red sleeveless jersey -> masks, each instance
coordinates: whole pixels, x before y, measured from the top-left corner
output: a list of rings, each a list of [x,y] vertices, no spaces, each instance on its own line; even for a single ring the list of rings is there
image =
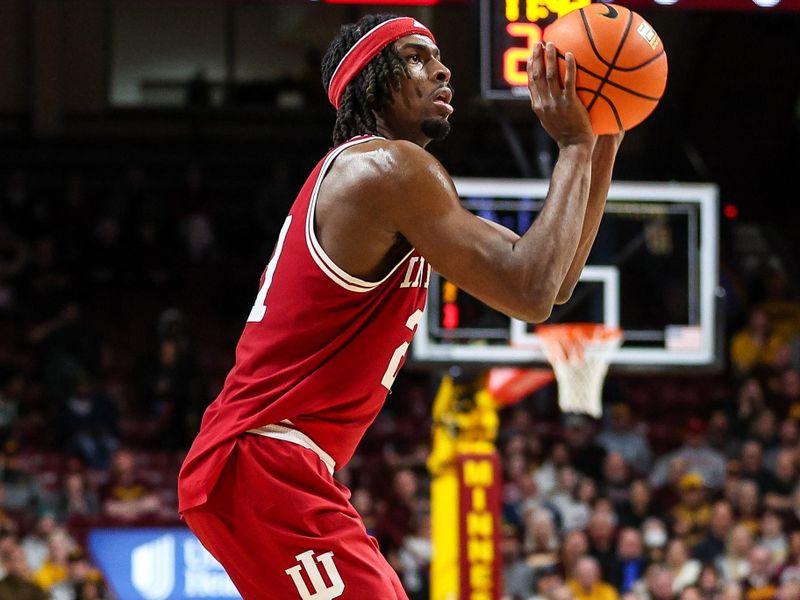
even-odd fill
[[[182,467],[179,479],[179,507],[182,512],[205,502],[240,434],[264,426],[301,431],[338,469],[348,462],[366,429],[377,416],[404,358],[425,305],[431,266],[413,249],[379,282],[368,282],[347,274],[327,256],[315,235],[314,214],[320,183],[334,160],[344,149],[376,138],[369,136],[350,141],[332,150],[315,168],[301,190],[282,227],[274,252],[263,274],[259,291],[236,349],[236,360],[221,392],[205,412],[199,432]]]

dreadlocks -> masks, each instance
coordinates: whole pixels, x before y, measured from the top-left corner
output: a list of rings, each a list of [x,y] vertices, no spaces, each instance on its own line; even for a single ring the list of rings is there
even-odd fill
[[[333,145],[338,145],[351,138],[360,135],[377,133],[375,112],[379,112],[392,103],[392,92],[399,90],[402,76],[410,76],[406,65],[393,44],[388,44],[347,86],[340,102],[333,134]],[[391,14],[367,15],[354,24],[344,25],[325,53],[322,63],[322,81],[326,92],[329,87],[334,71],[342,58],[364,34],[381,23],[397,17]]]

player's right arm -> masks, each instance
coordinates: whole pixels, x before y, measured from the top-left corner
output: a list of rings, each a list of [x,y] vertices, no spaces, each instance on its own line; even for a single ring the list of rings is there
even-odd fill
[[[441,164],[416,145],[405,142],[387,143],[386,171],[373,177],[374,193],[389,227],[405,238],[446,278],[489,305],[511,316],[533,322],[541,322],[548,317],[575,255],[581,235],[590,186],[592,149],[596,140],[588,116],[575,91],[575,60],[568,53],[565,85],[561,87],[555,59],[545,63],[542,49],[538,45],[529,63],[530,88],[534,110],[545,128],[559,144],[559,154],[542,211],[529,229],[520,237],[509,235],[472,214],[462,207],[451,179]]]

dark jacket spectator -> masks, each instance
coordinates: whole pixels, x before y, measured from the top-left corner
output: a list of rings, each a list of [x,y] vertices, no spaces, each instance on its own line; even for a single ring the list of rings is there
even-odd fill
[[[5,545],[0,555],[0,559],[8,574],[0,582],[0,600],[47,600],[49,597],[47,593],[30,580],[30,571],[21,548],[14,542]]]

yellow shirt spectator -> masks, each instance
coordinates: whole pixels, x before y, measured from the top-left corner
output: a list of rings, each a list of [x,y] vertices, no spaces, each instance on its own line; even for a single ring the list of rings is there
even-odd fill
[[[784,343],[782,338],[773,333],[766,313],[761,310],[756,310],[752,314],[747,327],[734,335],[732,339],[730,353],[733,366],[740,372],[745,372],[758,365],[767,365],[773,360],[775,353]]]
[[[576,600],[619,600],[619,595],[615,588],[611,585],[602,581],[594,584],[588,593],[587,593],[576,579],[570,579],[567,583]]]
[[[594,558],[590,556],[584,556],[577,561],[575,569],[575,577],[568,580],[567,585],[574,595],[575,600],[619,600],[619,595],[616,589],[608,583],[600,580],[600,569],[598,561]]]
[[[67,579],[68,575],[68,567],[56,564],[49,560],[46,560],[40,569],[35,572],[33,576],[33,581],[38,585],[45,590],[49,590],[55,585]]]

